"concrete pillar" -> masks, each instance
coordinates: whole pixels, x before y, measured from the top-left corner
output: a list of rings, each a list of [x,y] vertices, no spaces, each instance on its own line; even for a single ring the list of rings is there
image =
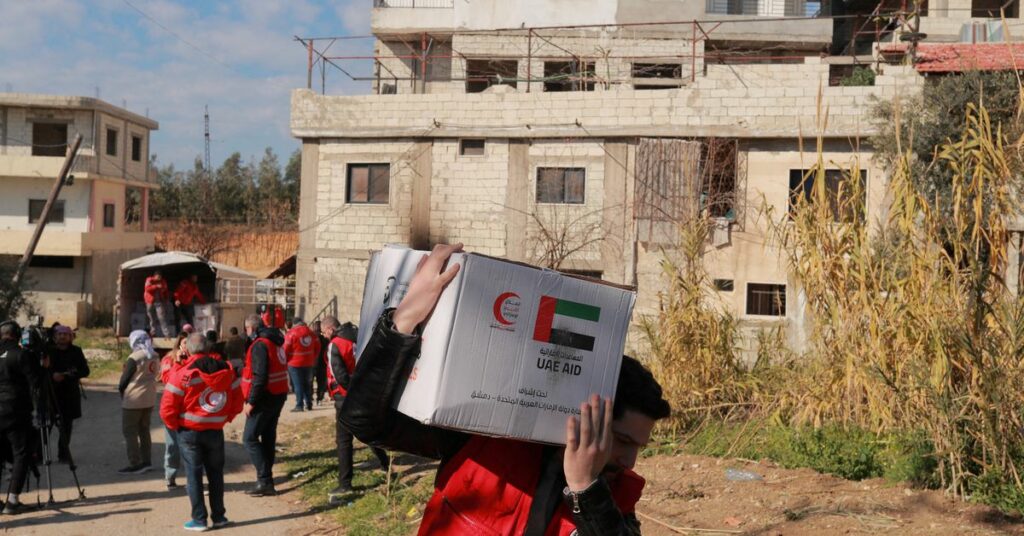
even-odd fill
[[[626,255],[624,249],[628,244],[627,235],[630,228],[628,219],[627,202],[628,146],[625,142],[605,141],[604,175],[604,201],[602,211],[602,230],[603,238],[600,245],[603,279],[621,284],[628,284],[626,277]]]
[[[412,187],[412,204],[410,216],[411,221],[410,238],[410,246],[416,249],[427,249],[431,248],[430,239],[430,204],[433,152],[433,142],[431,138],[416,142],[413,151],[414,160],[409,163],[413,172]]]
[[[313,304],[317,298],[311,293],[311,283],[314,279],[316,239],[317,230],[316,221],[317,195],[319,176],[319,139],[302,139],[300,174],[300,209],[298,221],[299,229],[299,248],[296,259],[296,296],[300,309],[295,313],[301,316],[308,316],[304,309],[307,304]]]
[[[509,260],[526,261],[526,248],[524,231],[529,223],[527,215],[530,185],[528,149],[529,149],[529,140],[509,139],[508,180],[505,204],[506,220],[506,255]]]

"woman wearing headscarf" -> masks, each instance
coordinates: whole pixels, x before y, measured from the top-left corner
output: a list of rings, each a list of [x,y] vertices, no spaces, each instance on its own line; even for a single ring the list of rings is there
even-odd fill
[[[154,350],[150,336],[144,330],[135,330],[129,336],[129,344],[132,351],[125,363],[119,385],[122,402],[122,428],[127,450],[128,465],[117,472],[124,474],[140,474],[151,468],[151,450],[150,421],[153,408],[156,402],[157,380],[160,376],[161,368],[159,357]]]

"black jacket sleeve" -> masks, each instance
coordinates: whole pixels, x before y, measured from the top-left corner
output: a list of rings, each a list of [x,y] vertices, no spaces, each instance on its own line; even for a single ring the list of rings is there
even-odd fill
[[[265,393],[268,380],[268,374],[269,358],[266,345],[262,342],[255,342],[252,347],[251,356],[251,361],[252,373],[250,390],[247,402],[251,405],[256,406],[263,398]]]
[[[88,377],[91,372],[83,351],[80,347],[72,346],[73,354],[73,360],[78,373],[76,375],[79,379]]]
[[[394,310],[387,310],[378,321],[367,345],[361,355],[351,379],[346,399],[341,410],[341,422],[361,441],[372,446],[402,451],[429,458],[447,460],[465,444],[469,436],[463,433],[430,427],[398,412],[392,406],[402,384],[419,352],[419,337],[395,332],[391,317]]]
[[[350,375],[344,363],[343,357],[335,344],[329,344],[329,362],[333,376],[343,389],[348,390],[350,385]]]
[[[566,500],[572,512],[573,521],[576,526],[579,536],[604,536],[608,535],[631,536],[640,536],[640,523],[634,514],[623,515],[614,502],[610,488],[603,478],[598,478],[592,485],[582,492],[577,494],[575,500],[571,496],[567,496]]]
[[[125,363],[122,374],[119,381],[118,390],[122,398],[132,378],[137,370],[137,362],[133,359],[128,359]]]

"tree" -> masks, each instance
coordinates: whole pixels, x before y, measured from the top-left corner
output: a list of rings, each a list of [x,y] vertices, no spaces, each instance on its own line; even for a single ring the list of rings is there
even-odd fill
[[[1016,75],[1011,72],[988,72],[973,71],[945,77],[926,83],[920,95],[897,101],[878,101],[871,112],[879,132],[872,140],[876,156],[889,169],[901,158],[900,152],[911,152],[911,174],[916,189],[937,209],[947,213],[952,205],[952,186],[954,171],[948,161],[939,158],[937,148],[950,141],[950,137],[960,135],[965,129],[967,104],[983,104],[994,126],[1001,125],[1003,136],[1012,141],[1022,133],[1016,117],[1020,96],[1020,91]],[[1020,170],[1018,158],[1014,168]]]
[[[296,149],[291,155],[285,168],[283,183],[287,197],[292,202],[291,211],[292,219],[297,221],[298,216],[301,174],[301,149]]]

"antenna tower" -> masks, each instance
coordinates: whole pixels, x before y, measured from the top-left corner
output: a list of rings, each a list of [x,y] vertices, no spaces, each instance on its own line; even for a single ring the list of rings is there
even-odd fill
[[[205,145],[204,164],[204,168],[207,174],[211,173],[210,139],[210,127],[208,105],[204,107],[204,137]]]

